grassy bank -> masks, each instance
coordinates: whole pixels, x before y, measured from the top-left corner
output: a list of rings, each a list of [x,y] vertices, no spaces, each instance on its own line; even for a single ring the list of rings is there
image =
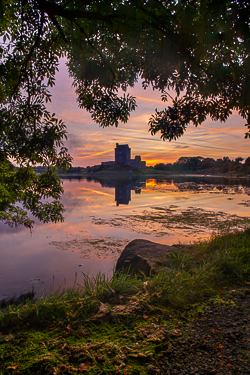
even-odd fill
[[[234,292],[249,286],[250,276],[250,229],[244,231],[215,236],[206,242],[191,245],[166,256],[162,261],[164,270],[153,278],[135,277],[120,274],[107,279],[102,274],[93,279],[83,275],[83,283],[73,290],[56,294],[17,306],[10,306],[0,311],[0,374],[75,374],[79,373],[94,374],[132,374],[167,373],[156,365],[170,348],[181,334],[184,339],[188,328],[200,313],[205,311],[209,303],[219,306],[236,304],[232,297]]]

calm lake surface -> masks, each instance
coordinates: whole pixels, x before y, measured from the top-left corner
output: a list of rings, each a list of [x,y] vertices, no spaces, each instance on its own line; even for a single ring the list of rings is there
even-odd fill
[[[177,242],[188,243],[208,238],[213,233],[218,233],[219,228],[231,230],[235,228],[244,228],[250,215],[250,180],[201,177],[177,177],[165,179],[152,179],[120,181],[120,183],[111,181],[107,182],[82,179],[64,179],[63,185],[65,190],[62,201],[65,207],[65,222],[43,224],[36,220],[31,234],[25,227],[10,228],[0,221],[0,301],[33,291],[36,297],[50,290],[55,291],[58,287],[67,288],[77,283],[81,284],[82,273],[94,275],[100,272],[112,275],[117,258],[127,243],[133,239],[142,238],[170,245]]]

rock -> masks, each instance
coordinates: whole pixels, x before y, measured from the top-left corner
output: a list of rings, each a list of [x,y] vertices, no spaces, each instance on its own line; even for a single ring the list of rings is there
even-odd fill
[[[129,272],[129,274],[140,274],[141,271],[145,276],[149,276],[151,274],[155,274],[161,267],[161,261],[167,253],[173,252],[175,251],[174,247],[153,242],[146,240],[141,239],[137,239],[132,241],[125,247],[120,256],[117,262],[116,267],[116,271],[122,271]]]

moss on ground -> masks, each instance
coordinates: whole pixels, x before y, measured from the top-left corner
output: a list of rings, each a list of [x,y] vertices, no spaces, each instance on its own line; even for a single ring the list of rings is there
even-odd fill
[[[250,303],[246,304],[250,291],[250,229],[244,231],[215,236],[209,241],[185,247],[161,259],[165,269],[153,278],[135,277],[119,274],[108,279],[102,274],[93,279],[85,275],[81,286],[66,293],[59,293],[34,301],[28,301],[23,305],[6,307],[0,311],[0,374],[76,374],[80,373],[93,374],[167,374],[171,369],[171,374],[234,373],[243,374],[249,357],[248,347],[240,346],[235,364],[220,357],[225,347],[230,348],[231,340],[249,339],[249,328],[244,322],[244,314],[249,317]],[[233,332],[234,338],[228,330],[221,340],[219,336],[219,328],[212,328],[217,316],[224,316],[235,316],[234,324],[239,316],[242,322],[240,331]],[[194,355],[197,370],[189,368],[187,354]],[[204,363],[202,358],[212,351],[215,358],[213,363]],[[212,327],[210,331],[202,331],[204,322]],[[196,336],[197,319],[201,324],[197,329],[200,333]],[[194,353],[190,354],[191,342],[194,347]],[[225,363],[222,368],[219,363]]]

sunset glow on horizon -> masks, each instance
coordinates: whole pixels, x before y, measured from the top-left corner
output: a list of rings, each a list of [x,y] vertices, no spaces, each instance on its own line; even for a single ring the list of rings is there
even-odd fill
[[[120,123],[117,129],[113,127],[101,128],[92,120],[90,114],[85,110],[78,107],[74,90],[71,86],[72,80],[68,74],[66,65],[61,62],[56,78],[56,85],[51,89],[52,97],[52,102],[47,105],[47,109],[55,114],[58,118],[63,120],[67,126],[68,138],[65,144],[73,158],[73,166],[85,167],[100,164],[104,161],[114,160],[114,150],[116,143],[123,144],[128,144],[131,149],[131,158],[141,154],[141,159],[146,161],[147,166],[154,165],[158,163],[173,163],[181,157],[201,156],[217,159],[227,156],[231,159],[238,157],[247,158],[250,154],[250,140],[243,137],[246,131],[245,122],[236,112],[224,123],[216,122],[207,119],[200,127],[189,126],[183,137],[171,142],[161,140],[159,134],[152,136],[148,131],[148,122],[155,110],[162,110],[172,102],[165,103],[161,101],[161,93],[150,88],[144,90],[139,83],[132,89],[127,90],[130,94],[136,97],[137,107],[126,124]]]

